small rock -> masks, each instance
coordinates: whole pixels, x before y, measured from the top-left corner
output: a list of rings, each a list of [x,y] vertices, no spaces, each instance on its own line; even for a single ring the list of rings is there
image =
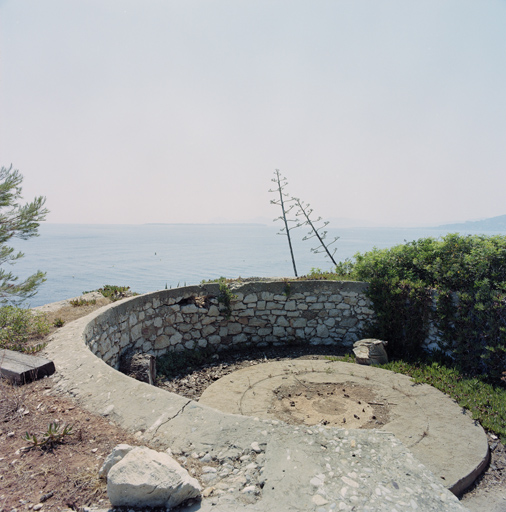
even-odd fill
[[[42,509],[43,505],[42,503],[39,503],[35,505],[34,504],[33,509],[34,511],[38,511],[38,510]]]
[[[325,498],[318,494],[317,494],[312,497],[313,504],[314,503],[318,506],[322,506],[328,503],[328,502]]]
[[[202,497],[206,498],[207,497],[211,496],[213,492],[215,489],[215,487],[206,487],[202,492]]]
[[[251,443],[251,449],[257,453],[260,453],[262,451],[260,447],[258,442],[255,442]]]
[[[201,462],[206,463],[211,462],[212,458],[212,457],[210,453],[206,453],[200,460]]]
[[[204,484],[208,484],[216,480],[217,475],[214,473],[206,473],[202,475],[200,479]]]

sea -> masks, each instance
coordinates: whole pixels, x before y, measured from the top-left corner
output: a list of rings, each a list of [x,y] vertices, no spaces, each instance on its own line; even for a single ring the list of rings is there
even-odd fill
[[[25,255],[7,268],[22,279],[39,270],[46,272],[46,280],[40,287],[36,295],[23,304],[27,307],[33,307],[77,296],[86,291],[94,290],[106,285],[129,286],[133,292],[141,293],[182,286],[199,284],[203,281],[219,278],[278,277],[291,277],[295,275],[286,235],[279,233],[279,226],[259,224],[168,224],[112,225],[52,224],[42,223],[39,229],[39,236],[26,241],[15,240],[10,244]],[[334,257],[336,261],[342,261],[375,248],[386,248],[428,236],[436,238],[446,235],[449,231],[441,228],[329,228],[326,241],[331,242],[335,236],[340,238],[330,247],[336,250]],[[290,231],[298,276],[305,275],[313,269],[332,270],[333,264],[324,254],[312,251],[318,246],[315,238],[303,240],[308,230],[300,228]],[[506,234],[498,231],[466,231],[461,234]]]

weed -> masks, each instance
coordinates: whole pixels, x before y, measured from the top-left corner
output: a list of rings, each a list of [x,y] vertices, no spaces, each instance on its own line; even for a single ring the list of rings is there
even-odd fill
[[[95,305],[96,303],[96,299],[87,300],[82,298],[76,298],[78,299],[74,299],[70,300],[70,304],[74,307],[79,307],[91,305]]]
[[[325,359],[336,362],[338,361],[341,362],[351,363],[355,363],[355,356],[352,354],[347,353],[343,356],[325,356]]]
[[[284,286],[284,290],[283,294],[288,298],[289,298],[292,292],[291,289],[291,283],[287,281],[286,280]]]
[[[63,326],[65,323],[65,321],[60,317],[53,319],[53,326],[58,328],[63,327]]]
[[[224,277],[219,279],[219,288],[220,292],[218,297],[218,301],[222,304],[227,319],[231,317],[232,311],[231,301],[237,297],[237,296],[232,293]]]
[[[56,422],[49,423],[49,425],[47,430],[40,439],[34,434],[26,432],[24,440],[30,443],[29,449],[32,448],[54,447],[55,444],[62,443],[65,437],[73,434],[72,430],[74,426],[68,425],[61,425]]]

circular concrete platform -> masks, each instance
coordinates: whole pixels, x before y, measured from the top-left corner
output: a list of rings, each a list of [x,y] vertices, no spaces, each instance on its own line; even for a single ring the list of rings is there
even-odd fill
[[[317,424],[350,428],[375,428],[393,433],[401,442],[455,494],[459,494],[470,485],[485,468],[489,458],[487,438],[479,423],[472,420],[471,416],[447,395],[426,384],[414,384],[409,377],[377,368],[347,363],[316,360],[296,360],[289,362],[274,362],[257,365],[237,371],[218,380],[207,389],[200,399],[200,403],[228,413],[234,413],[266,419],[280,419],[289,423],[310,425]]]

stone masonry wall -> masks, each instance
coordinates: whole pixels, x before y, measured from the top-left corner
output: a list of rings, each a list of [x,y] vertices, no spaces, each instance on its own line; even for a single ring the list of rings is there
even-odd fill
[[[180,351],[198,348],[210,348],[217,351],[241,346],[273,344],[277,345],[298,342],[313,344],[335,344],[350,346],[358,339],[365,322],[372,319],[374,314],[364,293],[368,284],[357,282],[313,281],[255,281],[244,283],[231,283],[230,288],[235,297],[231,300],[231,309],[227,311],[220,297],[219,284],[211,284],[186,287],[150,293],[122,301],[112,306],[89,323],[84,334],[85,340],[91,351],[111,366],[118,368],[120,356],[127,352],[141,352],[158,356],[170,351]]]

